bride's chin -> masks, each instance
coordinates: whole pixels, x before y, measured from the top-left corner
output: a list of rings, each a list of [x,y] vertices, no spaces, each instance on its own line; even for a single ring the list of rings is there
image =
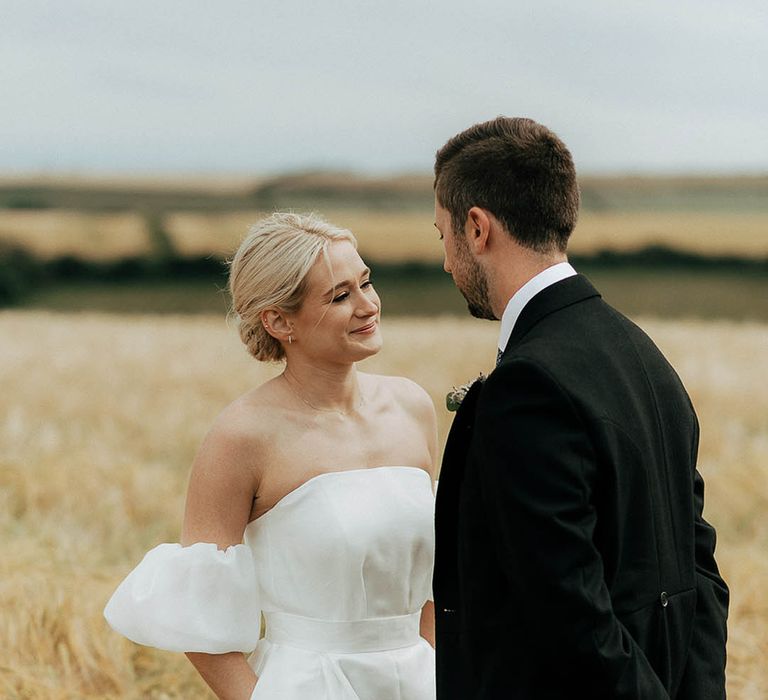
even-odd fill
[[[379,353],[383,345],[382,339],[379,336],[375,338],[371,338],[367,343],[356,349],[358,351],[354,354],[357,356],[355,361],[359,361],[367,358]]]
[[[382,348],[382,343],[380,342],[375,345],[369,348],[361,350],[359,359],[365,359],[374,355],[378,354]]]
[[[335,364],[340,363],[354,363],[362,361],[379,353],[383,344],[379,342],[375,344],[371,343],[366,346],[360,346],[352,348],[340,348],[334,352],[330,352],[324,356],[324,361],[330,362]]]

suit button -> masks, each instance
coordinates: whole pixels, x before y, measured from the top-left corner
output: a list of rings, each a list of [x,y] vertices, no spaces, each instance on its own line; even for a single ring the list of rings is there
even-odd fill
[[[669,600],[668,594],[664,591],[660,593],[660,600],[662,607],[667,607]]]

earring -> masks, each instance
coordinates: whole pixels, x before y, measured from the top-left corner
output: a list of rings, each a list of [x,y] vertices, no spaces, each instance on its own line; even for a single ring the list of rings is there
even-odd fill
[[[292,344],[292,335],[290,335],[288,336],[289,344]]]

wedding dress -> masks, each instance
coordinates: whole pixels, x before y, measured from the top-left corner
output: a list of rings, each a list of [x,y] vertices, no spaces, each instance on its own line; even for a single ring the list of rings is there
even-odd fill
[[[430,596],[434,546],[433,516],[434,502],[431,478],[425,470],[414,467],[386,466],[322,473],[303,483],[245,528],[244,543],[219,550],[214,543],[162,544],[152,549],[119,586],[105,608],[104,615],[113,628],[135,642],[168,650],[219,653],[234,651],[251,652],[247,660],[259,678],[250,700],[434,700],[434,650],[419,634],[420,610]],[[261,615],[265,622],[265,636],[260,639]]]

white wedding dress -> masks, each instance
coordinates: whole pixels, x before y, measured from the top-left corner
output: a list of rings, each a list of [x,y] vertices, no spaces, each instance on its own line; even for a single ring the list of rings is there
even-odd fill
[[[283,497],[274,507],[245,527],[244,543],[220,550],[212,543],[162,544],[151,550],[119,586],[105,607],[104,615],[113,628],[135,642],[168,650],[219,653],[234,651],[251,652],[247,660],[259,677],[251,700],[434,700],[434,650],[419,634],[420,610],[430,595],[434,548],[432,479],[425,470],[414,467],[387,466],[324,473],[315,476]],[[261,613],[265,622],[265,636],[260,639]]]

